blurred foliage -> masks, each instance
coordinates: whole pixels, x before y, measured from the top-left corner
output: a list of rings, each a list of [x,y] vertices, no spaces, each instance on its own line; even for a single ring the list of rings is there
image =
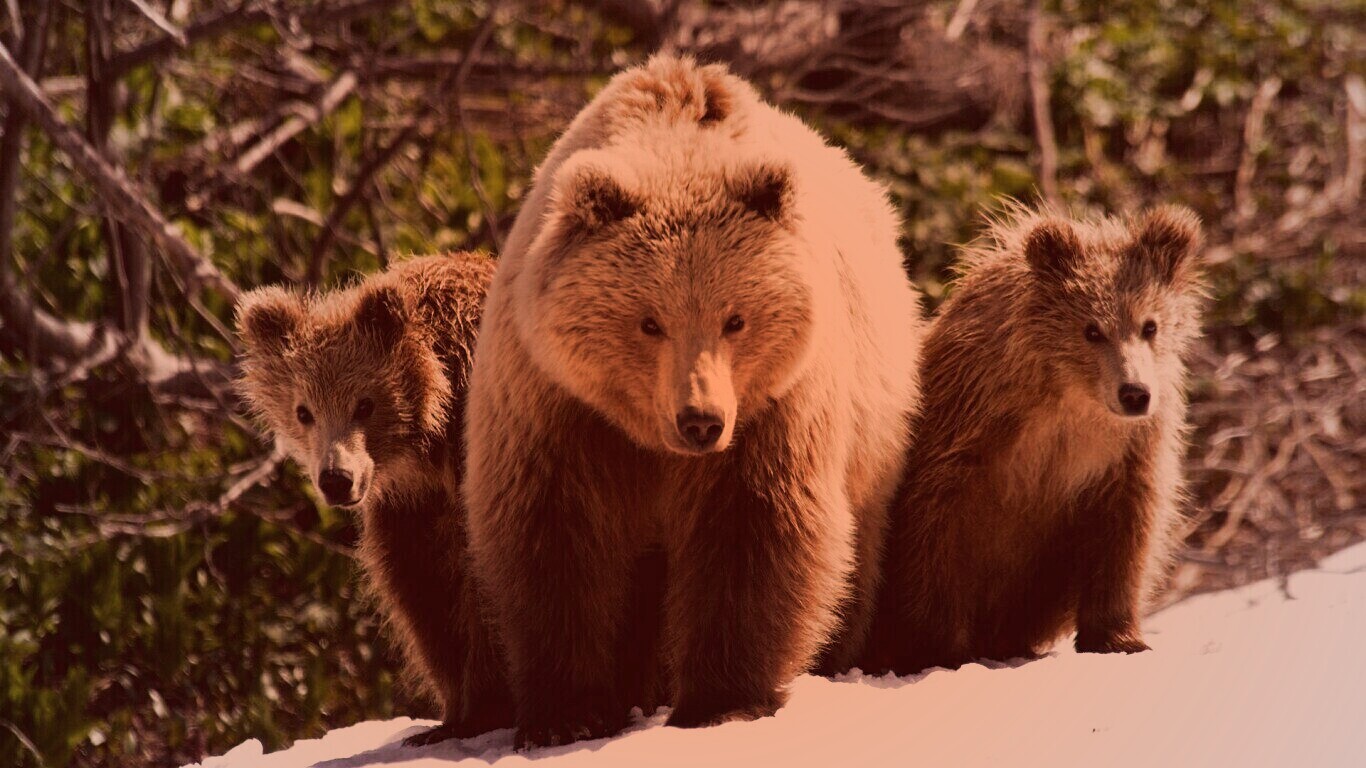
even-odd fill
[[[346,550],[354,540],[354,520],[324,507],[294,468],[284,468],[222,513],[182,526],[136,528],[143,517],[214,497],[269,450],[242,421],[160,403],[114,366],[76,384],[41,382],[20,358],[0,360],[0,763],[17,765],[101,765],[185,762],[258,737],[268,749],[364,718],[433,713],[404,696]],[[1345,76],[1364,73],[1362,14],[1319,0],[1058,0],[1046,4],[1053,17],[1050,81],[1063,201],[1076,210],[1130,210],[1155,201],[1183,201],[1202,213],[1212,233],[1214,332],[1293,335],[1360,320],[1366,304],[1360,212],[1315,212],[1312,204],[1342,171]],[[246,116],[268,113],[260,82],[281,73],[276,51],[297,48],[304,33],[262,22],[132,69],[118,83],[122,103],[109,145],[195,244],[242,286],[303,279],[324,218],[406,115],[417,114],[436,94],[400,79],[363,81],[362,93],[277,150],[248,180],[217,178],[206,142]],[[496,246],[552,137],[614,69],[644,56],[631,34],[574,5],[553,3],[501,20],[487,46],[508,58],[553,69],[534,91],[515,89],[469,101],[463,125],[441,106],[439,120],[370,180],[374,192],[347,213],[324,271],[327,285],[382,267],[389,254]],[[1035,198],[1037,149],[1027,110],[999,114],[984,126],[913,131],[892,125],[846,122],[806,109],[802,114],[846,147],[890,187],[903,216],[907,264],[935,304],[944,296],[954,244],[969,241],[1001,197]],[[107,246],[98,204],[40,132],[28,131],[13,248],[18,267],[43,304],[72,318],[97,319],[106,301]],[[390,11],[339,23],[332,34],[351,48],[320,57],[322,81],[368,58],[423,57],[468,50],[489,9],[460,0],[416,0]],[[160,274],[153,288],[153,334],[168,346],[228,360],[230,348]],[[1255,157],[1250,218],[1233,212],[1245,117],[1258,86],[1273,75],[1283,83]],[[84,72],[84,19],[73,10],[56,14],[47,73],[68,80]],[[149,40],[137,14],[122,6],[115,39]],[[58,99],[64,118],[80,123],[83,98]],[[96,526],[116,514],[128,518],[127,534]],[[191,19],[212,2],[175,3]],[[931,11],[946,17],[959,3],[931,2]],[[207,310],[228,319],[232,309],[220,300]],[[983,3],[978,15],[989,17],[1002,3]],[[973,34],[997,34],[986,21]]]

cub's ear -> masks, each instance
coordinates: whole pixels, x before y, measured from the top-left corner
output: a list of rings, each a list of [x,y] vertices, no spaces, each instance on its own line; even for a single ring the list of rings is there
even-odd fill
[[[354,323],[364,332],[372,334],[386,344],[396,344],[402,337],[408,322],[408,316],[403,297],[396,288],[388,286],[366,289],[359,302]]]
[[[304,304],[298,295],[277,285],[254,290],[243,296],[237,307],[236,322],[238,332],[249,354],[279,354],[288,348],[292,336],[302,323],[306,314]]]
[[[749,210],[765,218],[779,222],[784,221],[791,215],[794,203],[794,193],[792,173],[788,166],[778,163],[765,162],[741,170],[730,178],[729,185],[732,196]]]
[[[584,233],[591,233],[634,215],[642,207],[642,201],[638,195],[629,189],[623,176],[627,174],[609,162],[589,157],[572,159],[561,168],[553,206],[564,218],[565,223]]]
[[[1058,219],[1046,219],[1035,225],[1025,238],[1024,253],[1031,270],[1039,277],[1054,280],[1062,280],[1073,274],[1083,255],[1081,247],[1071,223]]]
[[[1140,216],[1135,225],[1137,249],[1139,256],[1148,260],[1156,269],[1161,280],[1168,284],[1175,284],[1186,280],[1191,276],[1203,239],[1199,217],[1188,207],[1176,205],[1164,205],[1149,210]]]

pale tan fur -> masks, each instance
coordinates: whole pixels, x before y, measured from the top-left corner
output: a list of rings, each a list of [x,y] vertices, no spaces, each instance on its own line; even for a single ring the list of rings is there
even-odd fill
[[[673,672],[666,693],[677,705],[671,723],[692,725],[769,713],[781,703],[787,680],[810,665],[838,628],[841,607],[856,615],[870,608],[880,537],[916,397],[915,361],[922,337],[918,295],[905,277],[896,243],[898,225],[881,189],[801,122],[760,102],[748,85],[716,68],[662,56],[613,80],[552,148],[508,242],[484,314],[471,389],[466,492],[474,561],[509,649],[513,688],[520,700],[521,739],[535,743],[614,731],[631,701],[616,692],[615,635],[636,622],[621,609],[635,554],[661,546],[667,559],[664,648]],[[715,412],[725,426],[717,445],[697,456],[680,438],[675,415],[690,406]],[[840,650],[859,645],[868,618],[861,614]],[[646,319],[659,322],[658,335],[641,333]],[[724,331],[733,316],[745,319],[743,330]]]

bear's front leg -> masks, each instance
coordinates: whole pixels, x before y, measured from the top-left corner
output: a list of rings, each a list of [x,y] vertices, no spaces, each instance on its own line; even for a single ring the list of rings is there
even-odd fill
[[[1152,532],[1154,495],[1147,458],[1133,451],[1122,464],[1107,475],[1088,498],[1078,523],[1084,527],[1078,574],[1080,585],[1075,646],[1077,651],[1095,653],[1134,653],[1150,650],[1142,638],[1139,622],[1148,548]]]
[[[676,678],[676,703],[667,724],[679,727],[698,727],[771,715],[785,703],[789,681],[807,669],[835,626],[834,608],[845,593],[852,560],[852,523],[834,455],[801,426],[795,415],[775,406],[773,418],[749,428],[743,443],[711,459],[697,459],[693,474],[707,489],[677,530],[671,556],[668,625]]]
[[[405,741],[410,744],[430,743],[448,738],[473,736],[513,724],[513,712],[498,653],[478,608],[467,563],[462,505],[437,485],[402,494],[388,494],[367,507],[363,519],[360,556],[372,581],[372,588],[392,626],[396,640],[420,682],[441,700],[443,725]]]
[[[624,525],[626,497],[617,487],[630,484],[608,475],[612,460],[596,461],[611,453],[607,445],[596,444],[602,433],[589,423],[565,428],[559,441],[546,435],[471,464],[466,484],[471,552],[482,594],[493,616],[507,655],[510,683],[517,712],[517,747],[548,746],[613,735],[626,726],[630,704],[624,701],[617,672],[617,649],[628,598],[629,570],[635,554]],[[488,441],[497,449],[513,442]]]

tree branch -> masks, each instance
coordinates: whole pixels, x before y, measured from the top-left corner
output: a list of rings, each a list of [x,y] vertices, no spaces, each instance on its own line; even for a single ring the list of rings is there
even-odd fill
[[[46,133],[57,148],[67,155],[75,169],[91,183],[101,199],[116,218],[135,227],[164,250],[178,271],[187,291],[195,294],[206,287],[216,290],[234,304],[241,292],[236,285],[179,235],[175,228],[132,183],[120,169],[112,165],[73,128],[62,120],[31,78],[18,67],[7,48],[0,44],[0,90],[6,94],[12,107],[16,107]]]
[[[1028,78],[1036,140],[1039,148],[1039,179],[1041,192],[1045,200],[1051,204],[1057,205],[1059,201],[1057,178],[1058,164],[1058,152],[1054,127],[1051,114],[1051,97],[1045,51],[1047,30],[1047,20],[1040,0],[1036,0],[1031,8],[1028,32],[1027,57]]]
[[[1237,221],[1244,222],[1250,220],[1257,212],[1257,204],[1253,196],[1252,187],[1256,172],[1257,160],[1265,130],[1266,118],[1282,85],[1280,77],[1272,76],[1261,82],[1251,101],[1243,129],[1243,147],[1235,179],[1234,194],[1234,214]]]
[[[267,23],[279,13],[296,21],[305,29],[341,22],[386,10],[399,4],[403,0],[338,0],[324,3],[308,2],[302,8],[287,9],[273,8],[274,3],[253,1],[243,2],[235,8],[191,24],[184,29],[185,46],[208,41],[242,28]],[[120,77],[132,68],[155,61],[170,55],[183,46],[170,37],[162,37],[112,57],[109,66],[111,77]]]
[[[255,144],[242,153],[234,164],[234,171],[241,176],[247,175],[262,161],[295,136],[316,124],[339,107],[355,90],[358,78],[354,72],[346,71],[337,77],[322,94],[316,104],[299,103],[293,106],[294,114],[264,136]]]
[[[336,241],[339,229],[345,217],[366,192],[374,175],[387,165],[398,152],[417,136],[422,124],[440,111],[436,101],[428,101],[388,144],[383,147],[359,169],[349,189],[327,215],[318,238],[311,251],[305,279],[309,285],[315,285],[321,280],[323,268],[328,252]],[[463,85],[491,34],[493,26],[494,13],[492,9],[476,34],[468,50],[460,60],[460,65],[449,74],[437,91],[442,93],[453,92],[456,108],[460,109]],[[476,191],[491,223],[492,212],[481,186],[476,181]],[[477,158],[471,165],[472,176],[478,172]]]
[[[185,32],[164,16],[160,11],[143,0],[126,0],[132,5],[147,19],[164,32],[180,46],[185,47],[188,43]]]
[[[90,323],[62,321],[41,309],[17,283],[14,273],[13,241],[17,204],[16,194],[21,173],[20,163],[26,119],[21,110],[6,109],[0,144],[0,318],[9,346],[31,353],[39,351],[65,364],[86,356],[98,340],[96,327]],[[51,7],[42,3],[22,44],[21,56],[26,69],[36,72],[41,68]]]
[[[8,102],[0,144],[0,332],[9,348],[22,351],[30,363],[55,373],[49,384],[61,384],[83,378],[91,369],[108,362],[122,352],[153,392],[169,395],[201,395],[225,388],[232,377],[230,368],[216,361],[203,361],[169,354],[143,334],[130,336],[99,323],[64,320],[42,309],[17,280],[14,272],[13,237],[16,214],[16,193],[21,171],[20,161],[27,119],[24,109],[15,109],[12,98]],[[25,71],[40,72],[50,6],[41,3],[21,52]],[[0,64],[14,64],[5,48],[0,45]]]

